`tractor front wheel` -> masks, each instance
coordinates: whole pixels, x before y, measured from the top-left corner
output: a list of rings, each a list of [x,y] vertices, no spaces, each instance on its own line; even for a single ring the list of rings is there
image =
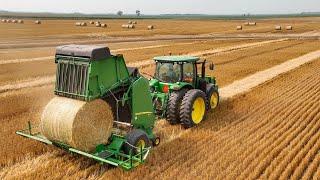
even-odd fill
[[[176,124],[180,123],[180,109],[182,100],[184,96],[187,91],[187,89],[182,89],[178,91],[175,91],[171,92],[168,102],[167,111],[167,118],[166,118],[169,123],[173,125]]]
[[[140,153],[141,149],[145,149],[144,148],[150,147],[150,141],[147,135],[144,131],[137,129],[135,129],[131,131],[126,135],[126,139],[127,141],[124,145],[124,152],[129,155],[130,151],[134,154],[136,154]]]
[[[209,85],[207,88],[207,100],[208,98],[207,104],[208,102],[207,106],[207,110],[211,110],[215,109],[218,105],[219,101],[219,93],[216,88],[213,85]]]
[[[206,100],[206,96],[204,92],[200,90],[196,89],[192,89],[187,92],[184,97],[182,101],[180,112],[181,123],[184,128],[190,128],[200,123],[205,118],[207,110],[206,105],[207,104]]]

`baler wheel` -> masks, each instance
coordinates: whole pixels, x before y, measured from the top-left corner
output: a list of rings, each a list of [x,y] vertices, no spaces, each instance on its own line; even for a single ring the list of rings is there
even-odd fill
[[[220,99],[219,98],[219,93],[213,85],[208,85],[207,88],[207,100],[208,98],[207,105],[207,111],[212,110],[216,108],[218,104]]]
[[[182,101],[184,96],[187,91],[187,89],[182,89],[178,91],[173,91],[170,95],[167,108],[167,118],[166,118],[169,123],[173,125],[176,124],[180,123],[180,109]]]
[[[205,118],[207,110],[206,106],[207,102],[205,93],[203,91],[196,89],[192,89],[187,92],[184,97],[182,101],[180,113],[181,123],[184,128],[190,128],[200,123]]]
[[[134,154],[138,154],[140,151],[142,146],[142,149],[149,147],[150,147],[150,141],[147,135],[144,131],[138,129],[134,129],[128,133],[126,137],[127,142],[128,143],[124,144],[124,149],[125,153],[129,154],[131,150],[133,153]]]

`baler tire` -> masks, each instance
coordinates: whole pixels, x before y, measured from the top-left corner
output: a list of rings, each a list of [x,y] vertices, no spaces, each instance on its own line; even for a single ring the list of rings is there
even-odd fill
[[[207,101],[207,111],[209,111],[215,109],[218,105],[220,101],[220,98],[219,93],[216,87],[212,84],[208,84],[206,89]],[[216,99],[215,106],[216,107],[212,107],[212,96],[214,95]]]
[[[168,102],[167,109],[167,116],[166,120],[172,125],[179,124],[180,122],[180,109],[182,101],[184,96],[187,91],[187,89],[182,89],[178,91],[173,91],[170,95]]]
[[[130,154],[130,151],[132,151],[133,155],[138,154],[140,151],[141,150],[134,147],[136,147],[140,148],[138,143],[141,142],[145,143],[143,148],[146,148],[151,146],[150,143],[150,141],[145,132],[139,129],[135,129],[131,131],[126,135],[126,141],[128,141],[124,144],[124,148],[123,149],[126,154]]]
[[[207,99],[205,94],[203,91],[196,89],[191,89],[193,90],[189,90],[185,95],[182,101],[180,112],[181,123],[183,127],[187,129],[192,127],[198,124],[203,120],[205,119],[207,111],[206,105],[207,103]],[[200,116],[195,118],[197,118],[198,119],[193,119],[193,113],[197,113],[195,112],[194,111],[194,106],[196,101],[200,103],[199,110]]]

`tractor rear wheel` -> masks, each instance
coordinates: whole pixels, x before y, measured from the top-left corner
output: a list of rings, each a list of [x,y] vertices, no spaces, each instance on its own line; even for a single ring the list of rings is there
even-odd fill
[[[135,130],[130,131],[126,136],[127,143],[124,144],[124,152],[127,154],[129,154],[131,150],[133,154],[137,154],[140,153],[142,147],[142,149],[149,147],[150,147],[150,141],[147,135],[144,131],[137,129],[133,129]]]
[[[206,106],[207,102],[205,93],[203,91],[196,89],[192,89],[187,92],[184,97],[182,101],[180,112],[181,123],[184,128],[190,128],[200,123],[205,118],[207,110]]]
[[[206,90],[208,102],[207,100],[207,111],[212,110],[216,108],[219,102],[219,93],[215,87],[214,85],[210,84],[208,85],[207,86],[207,90]]]
[[[173,91],[170,95],[168,102],[167,111],[167,118],[166,118],[169,123],[173,125],[176,124],[180,123],[180,108],[182,101],[182,100],[184,96],[187,91],[187,89],[182,89],[178,91]]]

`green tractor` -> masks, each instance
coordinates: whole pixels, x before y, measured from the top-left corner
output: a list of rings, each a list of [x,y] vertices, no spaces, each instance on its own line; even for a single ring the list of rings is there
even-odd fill
[[[166,118],[170,124],[177,124],[181,123],[183,127],[190,128],[198,124],[204,120],[208,111],[216,108],[219,102],[219,93],[215,78],[213,77],[206,76],[205,69],[206,65],[206,61],[200,61],[201,58],[189,56],[163,56],[159,57],[155,57],[156,67],[155,74],[149,83],[151,89],[154,108],[157,115],[163,118]],[[208,69],[213,70],[214,69],[214,65],[210,64]]]

